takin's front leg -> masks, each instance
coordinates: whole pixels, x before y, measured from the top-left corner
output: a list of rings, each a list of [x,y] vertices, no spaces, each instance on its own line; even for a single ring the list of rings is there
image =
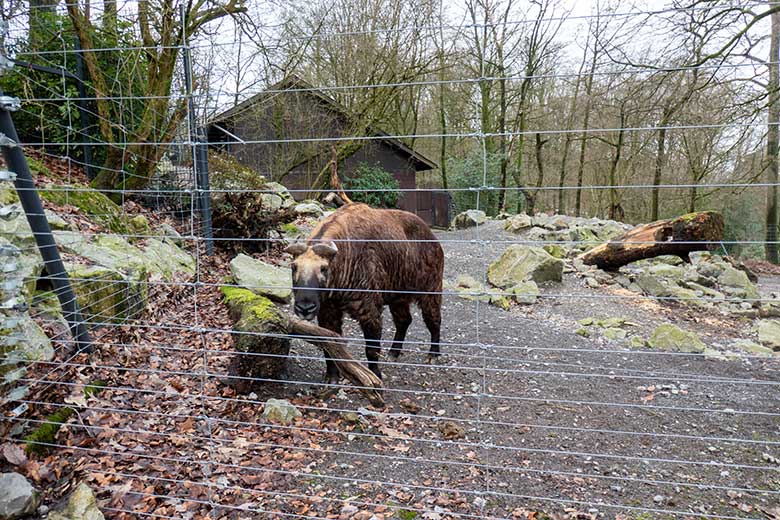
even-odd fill
[[[371,312],[370,314],[362,316],[359,321],[366,343],[366,355],[368,362],[368,367],[375,375],[381,379],[381,372],[379,367],[379,363],[381,350],[382,322],[381,307],[379,311]]]
[[[322,306],[318,315],[318,325],[336,333],[340,336],[343,336],[342,328],[343,324],[343,311],[329,307]],[[329,385],[336,385],[339,381],[339,373],[336,363],[325,353],[326,363],[326,372],[325,383]],[[329,392],[327,386],[324,392]],[[333,392],[337,389],[332,388]]]

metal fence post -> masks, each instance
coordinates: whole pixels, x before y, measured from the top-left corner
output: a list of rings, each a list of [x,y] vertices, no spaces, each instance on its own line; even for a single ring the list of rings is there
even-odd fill
[[[201,232],[205,242],[207,256],[214,253],[212,230],[208,170],[207,139],[204,135],[205,131],[197,126],[193,92],[193,82],[191,53],[187,36],[185,31],[186,23],[186,8],[182,4],[180,12],[183,35],[183,61],[187,99],[188,124],[189,128],[189,138],[192,145],[192,153],[194,180],[196,187],[196,197],[198,212],[200,216]]]
[[[91,340],[66,271],[63,264],[26,160],[22,151],[10,112],[19,108],[19,99],[3,96],[0,90],[0,145],[8,170],[16,174],[15,187],[44,263],[46,271],[62,307],[64,318],[68,323],[77,349],[81,351],[92,352]]]

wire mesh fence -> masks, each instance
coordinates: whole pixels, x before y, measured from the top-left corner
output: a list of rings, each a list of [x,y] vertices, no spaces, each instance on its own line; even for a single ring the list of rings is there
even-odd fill
[[[632,6],[549,1],[437,2],[179,3],[161,2],[13,3],[2,7],[5,21],[2,111],[19,137],[2,128],[5,170],[0,171],[0,258],[3,290],[1,470],[22,474],[41,494],[23,501],[24,514],[43,516],[80,500],[109,518],[358,518],[363,520],[477,518],[780,518],[780,281],[777,263],[780,6],[773,2],[664,2]],[[23,151],[30,179],[12,158]]]

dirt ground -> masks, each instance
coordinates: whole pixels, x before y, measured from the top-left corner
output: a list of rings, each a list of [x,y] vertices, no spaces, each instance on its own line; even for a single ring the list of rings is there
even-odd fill
[[[563,283],[546,286],[538,304],[504,310],[449,294],[444,300],[441,362],[425,365],[428,334],[417,312],[400,362],[383,364],[386,409],[375,410],[348,384],[331,399],[319,399],[325,367],[316,348],[296,340],[286,382],[270,383],[255,395],[237,396],[220,382],[230,358],[229,323],[214,286],[224,265],[216,265],[200,292],[199,331],[192,330],[193,289],[169,290],[150,311],[144,325],[110,332],[99,352],[89,360],[80,356],[56,374],[64,381],[106,380],[108,388],[89,400],[87,410],[60,430],[57,450],[31,460],[46,470],[40,480],[52,501],[65,494],[75,480],[84,479],[98,489],[100,503],[108,517],[239,518],[489,518],[780,518],[780,364],[777,359],[747,357],[729,362],[700,355],[629,349],[628,344],[578,336],[576,320],[587,317],[627,317],[645,337],[660,323],[669,322],[697,332],[704,342],[717,348],[730,339],[750,336],[750,323],[696,313],[672,304],[653,302],[603,287],[591,289],[574,273],[565,273]],[[488,266],[516,236],[505,233],[497,221],[474,230],[439,232],[446,254],[446,279],[465,273],[482,280]],[[262,404],[269,397],[292,400],[304,415],[289,426],[268,423],[261,415]],[[352,354],[364,360],[358,329],[351,321],[344,333],[353,338]],[[775,277],[763,277],[762,290],[780,285]],[[392,322],[386,312],[384,338],[393,338]]]

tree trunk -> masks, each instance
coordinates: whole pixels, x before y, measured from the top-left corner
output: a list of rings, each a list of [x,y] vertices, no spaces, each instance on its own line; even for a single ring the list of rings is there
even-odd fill
[[[584,117],[583,122],[583,129],[580,135],[580,147],[575,204],[575,214],[578,218],[581,214],[582,191],[584,172],[584,165],[586,146],[586,142],[592,104],[592,90],[597,60],[596,46],[594,43],[593,51],[589,73],[585,80],[585,90],[586,100]]]
[[[684,215],[675,219],[657,221],[637,227],[616,239],[601,245],[578,257],[587,265],[596,265],[599,269],[614,270],[631,262],[663,255],[677,255],[687,260],[688,254],[693,251],[710,249],[723,239],[724,221],[722,215],[716,212],[702,212]]]
[[[608,213],[609,219],[622,221],[624,217],[624,213],[617,188],[617,172],[621,157],[624,142],[625,126],[625,106],[621,104],[618,138],[615,148],[615,152],[610,166],[609,179],[609,196],[610,204]]]
[[[776,264],[780,263],[777,240],[778,236],[778,196],[779,166],[778,149],[780,145],[780,94],[778,90],[780,86],[780,67],[777,62],[780,58],[780,13],[774,12],[771,16],[771,31],[769,64],[769,79],[767,84],[768,98],[768,119],[766,153],[766,181],[769,186],[767,190],[765,247],[767,261]]]
[[[565,193],[564,188],[567,172],[566,170],[568,157],[573,136],[571,132],[577,105],[581,83],[583,70],[586,63],[587,53],[585,53],[579,69],[577,79],[575,83],[575,90],[569,108],[569,113],[566,128],[567,132],[565,136],[563,154],[560,167],[559,176],[557,204],[557,214],[565,214]],[[586,50],[588,46],[586,42]]]
[[[500,134],[499,141],[500,167],[500,183],[498,213],[506,213],[506,199],[507,177],[507,147],[506,124],[506,115],[507,111],[506,102],[506,88],[505,71],[502,69],[500,73],[502,78],[499,81],[499,102],[500,106],[499,113],[499,130]]]
[[[659,185],[661,184],[663,171],[666,161],[666,147],[667,125],[669,124],[670,116],[669,110],[665,108],[659,124],[657,139],[657,150],[653,182],[652,195],[652,199],[651,220],[657,220],[659,217]]]

